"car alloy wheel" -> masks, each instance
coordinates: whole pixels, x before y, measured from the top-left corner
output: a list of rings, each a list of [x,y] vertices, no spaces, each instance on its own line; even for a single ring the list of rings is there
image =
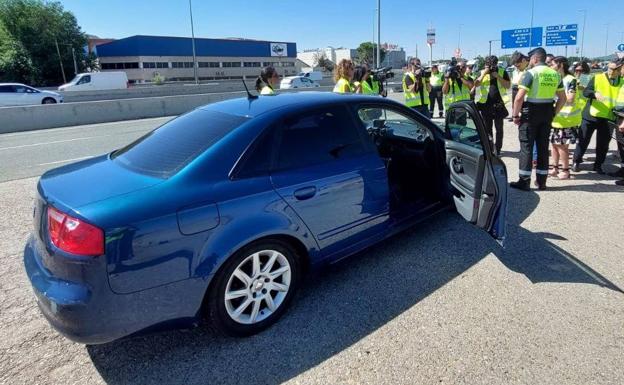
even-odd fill
[[[253,324],[265,320],[281,306],[289,291],[291,280],[291,267],[284,255],[275,250],[263,250],[254,253],[242,261],[236,268],[230,277],[226,287],[224,298],[226,309],[232,320],[242,324]]]
[[[254,242],[242,248],[229,257],[215,277],[204,303],[206,314],[210,323],[215,329],[223,334],[234,336],[247,336],[255,334],[267,328],[277,321],[286,310],[298,288],[300,281],[300,256],[291,244],[278,239],[267,239]]]

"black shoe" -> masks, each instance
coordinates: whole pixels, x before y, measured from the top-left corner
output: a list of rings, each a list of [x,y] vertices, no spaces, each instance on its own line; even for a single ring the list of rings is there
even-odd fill
[[[574,162],[571,169],[574,172],[580,172],[580,163],[576,162]]]
[[[546,184],[545,182],[540,183],[540,182],[536,180],[534,184],[537,189],[542,191],[547,189]]]
[[[620,167],[618,170],[618,171],[608,173],[606,174],[612,177],[624,178],[624,167]]]
[[[604,175],[605,173],[602,168],[602,165],[594,164],[593,171],[600,175]]]
[[[530,181],[528,180],[521,179],[516,182],[512,182],[510,183],[510,187],[524,191],[530,191]]]
[[[619,186],[624,186],[624,179],[620,180],[618,180],[614,183]]]

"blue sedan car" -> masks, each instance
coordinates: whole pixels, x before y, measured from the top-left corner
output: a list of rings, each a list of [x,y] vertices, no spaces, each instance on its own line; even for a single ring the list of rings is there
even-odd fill
[[[443,128],[403,105],[383,98],[313,92],[231,100],[205,106],[172,120],[125,147],[111,153],[49,171],[39,181],[34,216],[35,229],[24,250],[25,267],[42,313],[57,330],[72,340],[90,344],[107,342],[165,325],[207,320],[224,333],[237,336],[252,335],[270,326],[285,312],[306,272],[347,257],[450,207],[501,242],[505,238],[506,168],[496,155],[473,103],[460,102],[451,105]]]

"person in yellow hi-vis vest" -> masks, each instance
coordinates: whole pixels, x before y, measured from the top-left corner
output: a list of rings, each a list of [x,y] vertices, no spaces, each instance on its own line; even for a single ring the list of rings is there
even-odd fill
[[[551,155],[554,163],[550,166],[549,176],[561,179],[570,179],[569,156],[569,145],[576,143],[578,135],[578,129],[582,120],[577,83],[577,79],[570,73],[569,67],[569,63],[566,57],[558,56],[552,59],[550,67],[555,70],[561,75],[566,97],[566,102],[561,110],[553,119],[550,137],[550,143],[552,144]],[[561,162],[561,170],[559,167],[559,162]]]
[[[624,86],[622,86],[619,92],[616,100],[614,112],[616,114],[617,122],[617,127],[615,131],[615,136],[621,164],[619,170],[608,174],[611,176],[619,178],[624,178]],[[615,182],[615,185],[624,186],[624,179],[620,179]],[[624,77],[624,65],[621,65],[621,76]],[[624,59],[624,58],[620,59],[620,63],[624,64]]]
[[[412,58],[409,63],[408,70],[403,77],[402,84],[405,100],[405,105],[419,112],[423,115],[430,118],[428,106],[429,104],[429,93],[431,90],[431,85],[426,71],[421,66],[419,58]]]
[[[342,59],[336,66],[334,70],[334,79],[336,83],[333,92],[338,93],[352,93],[355,91],[351,83],[353,77],[354,71],[354,66],[351,60],[347,59]]]
[[[274,95],[275,91],[274,90],[279,81],[279,76],[276,70],[271,66],[266,66],[261,72],[260,76],[256,79],[255,86],[256,90],[262,95]]]
[[[498,67],[498,58],[492,55],[485,58],[485,68],[481,72],[480,76],[475,80],[475,101],[480,112],[484,120],[488,134],[492,139],[493,135],[493,125],[496,130],[495,150],[498,156],[501,152],[503,141],[503,121],[509,114],[505,105],[509,100],[507,91],[511,85],[510,79],[508,73],[502,68]]]
[[[595,75],[589,82],[582,94],[587,98],[587,103],[583,111],[583,117],[579,134],[579,142],[574,153],[574,160],[572,171],[576,172],[580,171],[580,167],[594,131],[597,131],[596,144],[596,155],[593,167],[593,170],[599,174],[604,174],[602,167],[605,160],[611,138],[609,122],[615,122],[615,115],[613,112],[617,98],[621,88],[624,84],[624,79],[621,75],[621,68],[624,63],[614,59],[609,63],[607,72]]]
[[[510,183],[510,187],[525,191],[530,191],[530,184],[532,172],[532,154],[534,145],[537,150],[536,185],[539,190],[545,190],[548,173],[548,142],[553,119],[562,108],[566,100],[564,89],[560,74],[545,64],[546,54],[545,50],[540,47],[529,52],[531,68],[523,76],[519,84],[519,88],[514,105],[512,118],[518,126],[520,146],[519,172],[519,181]],[[555,96],[558,103],[553,107]]]

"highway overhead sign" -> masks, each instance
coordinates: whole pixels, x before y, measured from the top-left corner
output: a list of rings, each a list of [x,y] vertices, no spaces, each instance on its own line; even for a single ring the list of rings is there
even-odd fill
[[[542,47],[542,41],[543,27],[535,27],[533,28],[525,28],[509,30],[503,30],[501,33],[501,49],[533,47]]]
[[[577,45],[577,38],[578,24],[569,24],[565,25],[561,25],[549,26],[546,27],[546,46],[558,46]]]

